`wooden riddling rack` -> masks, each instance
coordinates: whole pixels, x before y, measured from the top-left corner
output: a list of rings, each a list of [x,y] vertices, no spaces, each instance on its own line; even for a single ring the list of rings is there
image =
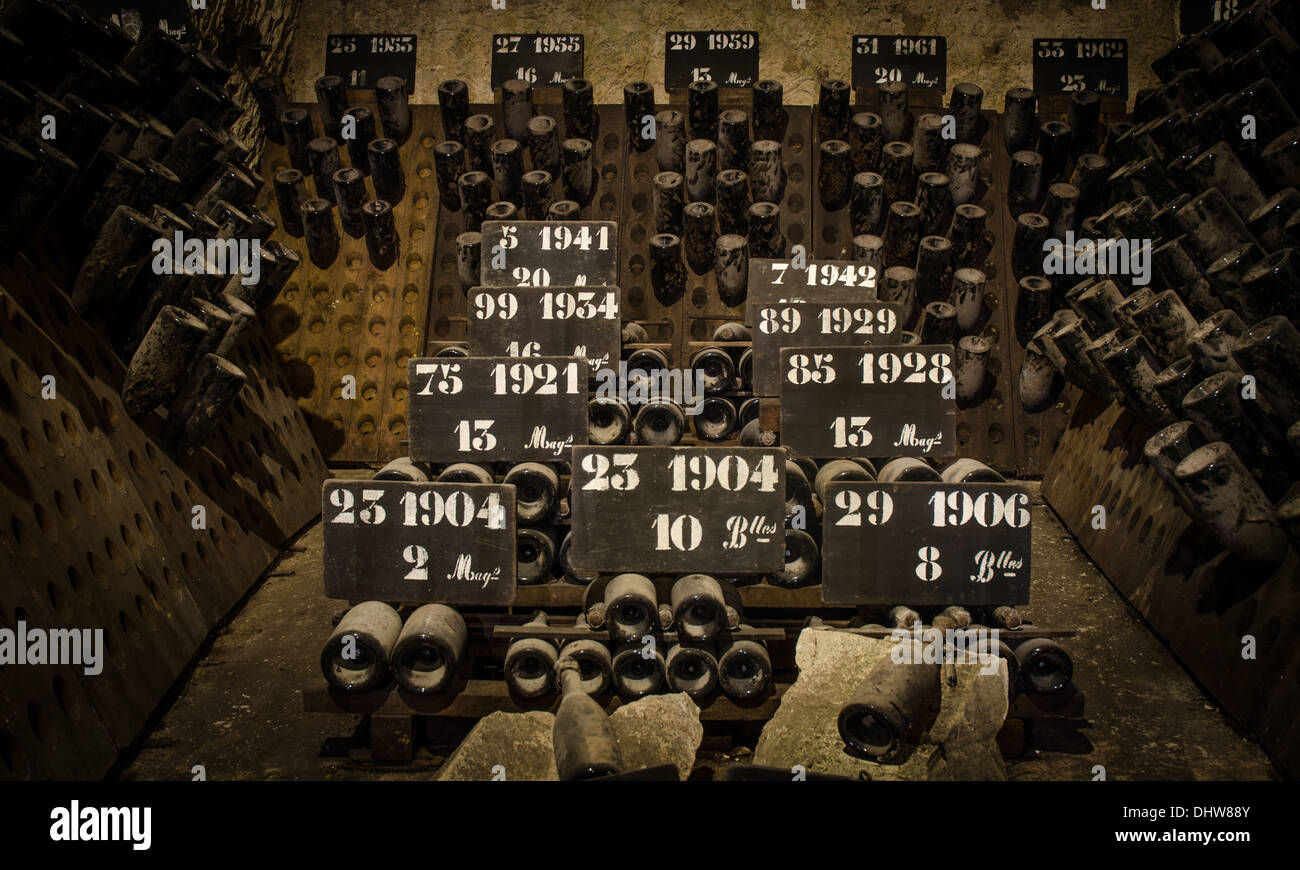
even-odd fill
[[[440,205],[436,212],[438,225],[434,254],[435,268],[428,306],[425,353],[430,355],[447,346],[466,346],[468,339],[467,297],[458,279],[456,239],[466,228],[462,210],[453,211]],[[623,200],[624,152],[626,134],[622,106],[597,106],[598,123],[596,139],[593,143],[593,161],[597,174],[597,186],[588,204],[583,207],[577,220],[618,220]],[[551,116],[563,130],[563,109],[558,100],[559,90],[554,88],[533,90],[535,114]],[[499,138],[504,137],[504,118],[499,100],[494,104],[471,104],[470,112],[492,115]],[[553,201],[565,199],[562,180],[553,179]],[[631,319],[626,311],[629,290],[622,287],[623,320]],[[439,110],[429,106],[431,122],[441,128],[440,120],[432,120]],[[525,157],[525,172],[533,168],[530,159]]]
[[[1185,514],[1173,493],[1143,458],[1142,447],[1154,431],[1118,406],[1087,396],[1077,407],[1046,472],[1041,493],[1096,564],[1220,704],[1243,727],[1255,733],[1279,766],[1291,776],[1300,775],[1300,661],[1295,614],[1300,613],[1300,560],[1294,550],[1268,577],[1232,556]],[[1243,659],[1243,637],[1249,634],[1258,641],[1255,660]],[[1093,528],[1094,506],[1105,507],[1105,528]]]
[[[90,678],[78,666],[6,669],[5,702],[0,708],[0,778],[94,778],[104,775],[136,737],[207,636],[263,573],[283,542],[315,518],[325,465],[262,337],[254,333],[232,361],[245,370],[249,380],[209,442],[189,456],[170,456],[158,446],[163,421],[155,414],[133,421],[119,400],[124,367],[101,336],[75,313],[63,291],[27,259],[21,257],[0,271],[0,368],[5,373],[0,402],[0,447],[4,453],[3,481],[9,492],[0,529],[0,623],[6,625],[103,627],[107,653],[102,674]],[[192,506],[206,507],[206,529],[192,529]],[[42,376],[55,376],[55,398],[42,398]]]
[[[441,207],[433,175],[432,148],[442,137],[439,107],[412,105],[413,134],[401,150],[408,192],[394,210],[403,249],[397,263],[384,272],[371,267],[363,240],[342,234],[339,258],[325,271],[310,264],[303,241],[278,231],[273,237],[300,253],[303,263],[263,318],[295,393],[326,459],[344,463],[383,463],[403,453],[406,436],[406,362],[413,356],[467,343],[466,299],[457,276],[455,238],[465,230],[462,213]],[[988,279],[986,319],[980,331],[993,345],[989,372],[994,381],[982,402],[957,411],[958,455],[974,457],[1013,477],[1041,475],[1078,395],[1069,385],[1049,410],[1032,416],[1019,405],[1018,380],[1023,354],[1012,329],[1016,291],[1010,268],[1010,243],[1015,228],[1005,198],[1009,159],[1002,142],[999,112],[985,111],[985,174],[980,203],[989,213],[990,253],[983,269]],[[713,274],[697,275],[687,266],[687,288],[680,302],[661,305],[649,285],[648,240],[654,232],[652,213],[653,177],[658,168],[653,151],[628,150],[622,105],[597,106],[600,126],[594,153],[599,185],[581,220],[619,220],[622,319],[639,321],[647,330],[649,343],[624,345],[624,355],[644,345],[662,349],[675,367],[687,365],[693,352],[711,345],[712,330],[722,322],[743,320],[743,306],[727,307],[718,297]],[[786,244],[809,244],[814,258],[838,257],[851,240],[847,207],[831,214],[822,210],[816,192],[815,108],[789,105],[782,149],[789,181],[781,207]],[[283,147],[268,143],[261,170],[267,179],[289,164]],[[535,90],[536,112],[563,118],[552,88]],[[750,106],[748,91],[723,91],[719,109]],[[492,114],[498,131],[504,127],[499,103],[473,105],[470,111]],[[672,91],[655,107],[685,110],[685,93]],[[269,182],[257,198],[260,208],[278,214]],[[356,376],[357,399],[341,399],[343,375]],[[316,104],[301,104],[320,128]],[[776,423],[771,403],[766,403],[765,425]],[[747,392],[728,397],[743,402]],[[916,104],[914,114],[931,108]]]
[[[403,453],[407,427],[406,362],[423,351],[434,265],[430,240],[438,227],[438,195],[433,167],[433,146],[441,139],[437,107],[412,106],[412,136],[400,149],[406,192],[393,211],[401,248],[396,262],[385,271],[371,265],[364,238],[355,239],[340,229],[340,254],[327,270],[311,263],[304,240],[278,230],[270,237],[298,253],[302,262],[276,300],[263,314],[263,322],[322,454],[332,462],[382,463]],[[267,182],[257,196],[257,205],[278,220],[279,213],[272,182],[276,172],[290,167],[286,149],[267,140],[261,171]],[[343,376],[355,376],[356,399],[343,399]],[[316,103],[299,105],[310,112],[317,132],[322,129]],[[350,165],[346,147],[339,149],[341,165]],[[372,109],[374,93],[367,93]],[[304,182],[312,189],[310,174]],[[453,235],[452,268],[455,273]]]

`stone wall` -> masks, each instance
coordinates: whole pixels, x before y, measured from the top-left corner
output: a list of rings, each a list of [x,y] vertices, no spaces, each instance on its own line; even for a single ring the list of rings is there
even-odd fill
[[[493,10],[488,0],[314,0],[303,4],[286,80],[291,100],[314,100],[312,82],[323,73],[326,36],[332,33],[416,33],[418,54],[415,103],[436,103],[436,83],[450,77],[467,80],[473,101],[489,101],[490,37],[499,32],[582,32],[586,38],[586,76],[594,82],[598,103],[621,103],[624,83],[643,79],[654,83],[661,98],[665,32],[670,29],[752,29],[760,33],[762,77],[783,81],[787,103],[814,103],[819,80],[830,77],[850,78],[850,36],[855,33],[945,35],[948,41],[948,82],[972,81],[985,89],[988,107],[1000,110],[1006,89],[1031,83],[1031,39],[1052,36],[1120,37],[1129,39],[1130,108],[1136,90],[1156,83],[1149,63],[1177,40],[1177,0],[1108,0],[1106,10],[1092,10],[1090,0],[874,0],[854,3],[807,0],[806,10],[792,10],[790,0],[566,0],[506,0],[506,10]]]

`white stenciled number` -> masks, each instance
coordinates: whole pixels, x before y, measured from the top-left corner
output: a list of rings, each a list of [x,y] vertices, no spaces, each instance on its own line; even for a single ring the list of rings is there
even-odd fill
[[[839,306],[823,309],[819,316],[821,334],[832,335],[848,333],[867,335],[874,335],[878,329],[882,334],[892,332],[896,324],[896,316],[891,309],[881,309],[874,311],[868,308],[850,308]]]
[[[872,436],[867,428],[870,416],[837,416],[833,421],[830,427],[833,434],[834,448],[854,448],[868,446],[872,441]]]
[[[927,546],[919,549],[917,553],[919,561],[915,569],[916,576],[923,581],[932,582],[938,579],[942,574],[942,568],[938,561],[940,553],[937,547]]]
[[[863,354],[859,361],[861,372],[861,384],[884,384],[897,382],[945,384],[952,378],[951,368],[952,360],[950,353],[937,352],[929,355],[919,352],[907,352],[901,355],[893,352],[875,353],[870,351]]]
[[[362,494],[363,507],[358,511],[357,517],[363,524],[378,525],[383,523],[386,516],[385,509],[378,504],[384,493],[383,489],[362,489]]]
[[[717,460],[710,456],[697,454],[689,457],[679,452],[667,465],[673,476],[673,491],[680,492],[689,489],[695,491],[709,490],[716,484],[721,490],[733,492],[742,490],[752,483],[762,492],[775,492],[778,477],[773,456],[763,455],[752,470],[748,461],[738,455],[729,455]]]
[[[353,510],[355,500],[351,491],[344,489],[336,489],[331,492],[329,497],[331,505],[341,510],[330,520],[331,523],[350,524],[355,523],[355,514]]]
[[[458,375],[462,369],[460,363],[416,363],[415,368],[416,377],[428,376],[422,388],[417,391],[417,395],[433,395],[436,382],[436,391],[441,394],[448,395],[458,394],[463,389],[463,381]]]
[[[862,499],[859,492],[852,490],[842,490],[835,494],[833,501],[834,506],[846,512],[834,522],[836,526],[847,526],[860,527],[862,523],[862,513],[861,515]]]
[[[667,550],[674,549],[685,552],[695,550],[702,541],[702,525],[699,519],[690,515],[679,515],[671,518],[669,514],[659,514],[650,526],[656,533],[656,550]]]
[[[458,452],[483,452],[493,450],[497,443],[496,436],[489,431],[494,424],[494,420],[461,420],[454,428],[452,432],[458,436]]]
[[[528,395],[558,395],[561,374],[565,393],[570,395],[579,393],[578,362],[567,363],[562,370],[551,363],[521,363],[509,364],[497,363],[492,366],[491,373],[495,395]]]
[[[551,280],[549,271],[543,267],[532,269],[522,266],[517,266],[512,271],[512,276],[518,286],[549,286]]]
[[[477,320],[485,320],[495,317],[502,320],[509,320],[514,318],[518,312],[518,300],[515,294],[507,292],[498,293],[482,292],[475,297],[474,304],[474,315]]]
[[[507,347],[507,355],[514,357],[527,357],[540,355],[541,351],[540,344],[535,341],[522,342],[518,341],[510,341]]]
[[[835,381],[836,371],[832,366],[834,359],[833,354],[827,353],[815,353],[809,354],[797,353],[791,355],[789,359],[789,369],[787,373],[787,379],[791,384],[800,385],[812,383],[819,384],[829,384]]]
[[[762,333],[769,335],[779,333],[790,334],[798,330],[801,324],[801,316],[798,310],[786,307],[781,309],[766,308],[760,309],[760,319],[759,328]]]
[[[964,526],[972,523],[986,529],[1004,524],[1012,528],[1023,528],[1029,524],[1028,496],[1023,493],[1014,493],[1004,496],[988,490],[973,496],[969,491],[937,491],[930,496],[929,503],[932,509],[932,525],[937,528]]]
[[[418,545],[409,545],[404,548],[402,555],[404,560],[409,564],[413,565],[412,569],[402,579],[422,581],[429,579],[427,566],[429,559],[429,552],[425,547]]]
[[[636,453],[615,453],[611,457],[597,453],[590,453],[583,456],[581,463],[582,470],[593,477],[580,487],[588,491],[634,491],[639,483],[639,475],[633,467],[636,460]]]

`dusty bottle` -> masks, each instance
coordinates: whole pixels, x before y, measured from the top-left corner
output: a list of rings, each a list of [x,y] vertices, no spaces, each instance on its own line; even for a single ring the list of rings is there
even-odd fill
[[[1038,128],[1036,117],[1037,95],[1032,89],[1021,87],[1009,89],[1005,97],[1005,112],[1002,125],[1004,142],[1007,152],[1011,154],[1033,148]]]
[[[168,410],[168,425],[164,435],[164,445],[170,450],[183,450],[188,453],[208,440],[217,425],[225,415],[248,379],[241,369],[222,357],[209,353],[198,359]]]
[[[447,80],[439,84],[437,88],[442,122],[442,128],[447,139],[464,143],[464,124],[469,115],[469,103],[468,86],[463,80]]]
[[[1214,442],[1194,451],[1176,465],[1175,476],[1198,514],[1197,519],[1207,526],[1221,544],[1243,561],[1265,568],[1273,568],[1285,558],[1288,548],[1287,540],[1275,516],[1271,502],[1255,482],[1230,446],[1222,442]]]
[[[640,406],[633,423],[633,430],[637,439],[637,443],[650,446],[669,446],[679,443],[685,431],[686,424],[685,415],[680,406],[667,400],[657,399]]]
[[[904,754],[908,747],[916,745],[938,708],[940,697],[939,665],[923,664],[920,642],[911,642],[913,655],[909,664],[897,664],[889,658],[882,659],[868,674],[838,715],[837,724],[841,737],[852,752],[866,758],[888,760]]]
[[[915,266],[920,237],[921,211],[915,203],[906,201],[897,201],[891,203],[888,209],[883,237],[885,242],[885,262],[887,266]]]
[[[339,250],[339,237],[332,206],[329,202],[323,199],[312,199],[302,203],[301,210],[309,256],[312,263],[319,269],[327,269],[337,257]]]
[[[1063,648],[1050,638],[1029,638],[1014,646],[1013,650],[1020,667],[1021,678],[1028,690],[1037,694],[1053,694],[1064,690],[1070,685],[1073,674],[1073,661]]]
[[[671,607],[679,638],[687,642],[696,643],[709,641],[728,627],[727,607],[722,589],[717,580],[707,574],[688,574],[673,583],[670,595]]]
[[[411,136],[411,117],[407,94],[407,83],[399,76],[384,76],[375,83],[375,91],[379,117],[385,137],[395,140],[400,145],[405,143]]]
[[[672,692],[684,692],[694,699],[706,698],[718,687],[718,661],[711,648],[696,646],[688,646],[678,643],[670,647],[665,662],[668,687]]]
[[[616,691],[624,700],[633,700],[662,691],[667,681],[665,657],[656,644],[628,644],[620,645],[613,658],[614,680]]]
[[[751,703],[764,697],[770,688],[772,677],[772,664],[767,650],[761,643],[747,640],[736,641],[725,638],[719,644],[720,655],[718,660],[720,688],[728,698],[741,703]]]
[[[753,87],[753,123],[755,140],[763,139],[779,141],[783,138],[788,118],[783,106],[783,87],[781,83],[773,80],[758,80]]]
[[[408,617],[391,651],[391,670],[400,689],[418,694],[432,694],[448,690],[456,679],[467,649],[468,629],[463,617],[454,609],[442,604],[435,603],[422,605]]]
[[[645,135],[655,113],[655,97],[653,84],[643,81],[628,83],[624,88],[624,99],[626,131],[628,144],[635,152],[645,152],[655,145],[655,138]]]
[[[616,735],[612,725],[603,708],[585,689],[580,663],[572,659],[561,659],[557,665],[558,677],[562,698],[555,715],[552,738],[559,781],[578,781],[622,772],[623,764]]]
[[[503,664],[503,674],[509,693],[515,697],[528,700],[544,698],[554,693],[557,687],[558,650],[552,641],[537,637],[517,637],[510,642]],[[549,623],[548,615],[537,611],[523,627],[546,627]]]
[[[680,300],[685,291],[686,272],[682,259],[682,248],[680,236],[668,233],[660,233],[651,237],[649,245],[651,265],[651,283],[656,298],[662,305],[670,305]]]
[[[340,223],[344,231],[352,238],[359,238],[365,235],[365,224],[362,211],[367,199],[367,193],[364,177],[359,170],[350,167],[337,170],[333,175],[332,180],[337,202]],[[287,170],[292,173],[297,170]]]
[[[400,204],[404,198],[406,187],[403,169],[401,165],[397,142],[388,138],[382,138],[371,141],[367,147],[367,152],[372,183],[376,198],[381,199],[394,206]]]
[[[819,575],[820,563],[820,549],[815,539],[805,531],[787,527],[784,531],[785,554],[783,568],[771,576],[772,582],[779,586],[790,588],[817,584]]]
[[[715,273],[719,297],[723,303],[729,306],[738,306],[744,303],[747,293],[747,287],[749,252],[749,242],[745,236],[736,234],[725,234],[719,236],[716,243],[715,260]]]
[[[631,430],[631,413],[626,403],[609,397],[595,397],[588,403],[588,427],[589,443],[597,445],[624,444]]]
[[[390,672],[389,665],[390,655],[402,629],[401,618],[391,606],[379,601],[367,601],[352,607],[339,623],[322,649],[320,660],[324,678],[331,688],[348,693],[361,693],[381,688],[387,683]]]
[[[512,466],[503,479],[503,484],[513,484],[516,488],[516,518],[520,524],[535,525],[549,521],[554,515],[559,505],[560,493],[560,479],[555,470],[546,464],[535,462],[524,462]]]

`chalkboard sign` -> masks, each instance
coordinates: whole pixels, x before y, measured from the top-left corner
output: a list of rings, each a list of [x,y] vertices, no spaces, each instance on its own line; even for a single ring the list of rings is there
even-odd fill
[[[327,36],[325,74],[339,76],[348,88],[373,88],[380,79],[389,76],[399,76],[405,81],[407,94],[414,94],[416,69],[416,34],[344,34]]]
[[[574,447],[571,497],[573,547],[569,556],[575,569],[584,571],[691,572],[761,573],[781,570],[784,564],[784,450],[768,448],[723,447]]]
[[[1033,87],[1040,95],[1067,94],[1090,89],[1103,96],[1113,96],[1126,99],[1128,95],[1127,39],[1077,39],[1033,39]]]
[[[803,457],[949,456],[955,453],[955,388],[952,345],[786,348],[780,352],[781,443]]]
[[[516,583],[515,486],[503,485],[331,479],[323,482],[323,558],[326,597],[404,602],[488,605],[508,605],[514,602]]]
[[[609,286],[618,285],[617,227],[613,221],[483,221],[482,228],[481,287]]]
[[[469,291],[469,351],[471,356],[576,356],[586,360],[593,375],[603,368],[617,368],[621,350],[621,323],[618,303],[619,291],[617,287],[475,288]]]
[[[580,34],[534,34],[496,34],[492,36],[491,61],[491,88],[496,89],[507,81],[519,79],[538,87],[558,87],[566,80],[584,77],[584,37]]]
[[[409,455],[413,460],[443,462],[495,460],[529,460],[554,461],[566,456],[570,447],[587,441],[588,367],[586,361],[573,357],[530,357],[526,359],[501,356],[478,358],[413,358],[408,362],[409,432]]]
[[[753,327],[758,308],[779,302],[804,301],[826,301],[863,302],[876,300],[879,277],[874,268],[862,262],[835,260],[807,260],[804,267],[795,267],[789,259],[750,259],[747,286],[746,323]]]
[[[896,303],[831,301],[771,303],[754,308],[753,341],[753,392],[761,397],[781,395],[782,385],[781,350],[788,347],[804,348],[842,346],[850,343],[861,345],[892,345],[898,342],[901,329],[902,307]]]
[[[869,88],[890,82],[903,82],[911,89],[932,89],[941,94],[946,92],[947,43],[944,36],[864,35],[856,35],[852,37],[851,74],[853,88]]]
[[[1182,34],[1195,34],[1216,22],[1229,20],[1251,5],[1252,0],[1182,0],[1179,4],[1179,29]]]
[[[685,88],[695,81],[713,81],[721,88],[750,88],[757,79],[759,67],[759,34],[755,31],[669,31],[665,37],[665,52],[664,81],[667,88]]]
[[[1031,505],[1027,490],[1012,484],[985,484],[833,482],[826,487],[826,505],[823,520],[821,564],[824,603],[840,605],[877,604],[927,605],[932,604],[993,605],[1028,603],[1030,580]]]

